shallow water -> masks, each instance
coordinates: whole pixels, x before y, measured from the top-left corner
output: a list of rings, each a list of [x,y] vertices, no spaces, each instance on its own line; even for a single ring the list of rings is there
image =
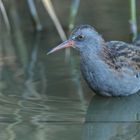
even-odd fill
[[[49,19],[45,13],[41,18],[44,27],[43,31],[36,33],[30,28],[31,22],[29,19],[20,18],[23,22],[16,24],[14,17],[15,17],[15,12],[11,13],[11,18],[13,15],[12,26],[12,32],[9,34],[6,30],[4,23],[1,21],[0,50],[0,140],[61,140],[80,140],[84,135],[84,139],[88,140],[93,139],[103,140],[110,139],[114,140],[125,139],[139,139],[139,136],[135,129],[139,132],[139,95],[135,95],[124,99],[122,98],[116,98],[110,99],[102,97],[97,97],[88,87],[82,78],[79,67],[79,57],[77,52],[71,50],[71,57],[67,60],[65,57],[65,52],[64,50],[48,56],[46,54],[49,50],[51,48],[60,43],[61,41],[54,27],[49,23],[45,21]],[[127,1],[116,1],[108,0],[104,1],[100,0],[95,0],[93,3],[89,0],[85,2],[82,0],[77,18],[76,25],[80,24],[87,23],[95,26],[103,35],[106,40],[120,39],[121,40],[130,41],[129,30],[129,6]],[[68,21],[68,11],[65,6],[68,2],[64,1],[61,6],[57,1],[53,1],[59,16],[61,15],[60,19],[65,28]],[[24,11],[24,16],[27,17],[28,13],[21,8],[22,13]],[[60,6],[65,7],[64,9],[58,7]],[[134,113],[129,113],[132,109]],[[22,6],[22,2],[18,4]],[[46,20],[42,17],[46,16]],[[121,107],[125,104],[125,108]]]
[[[0,116],[1,136],[1,140],[5,139],[5,140],[9,139],[13,140],[16,139],[20,140],[24,139],[28,140],[29,139],[44,139],[57,140],[60,136],[62,140],[69,139],[73,137],[76,139],[81,139],[82,131],[82,125],[85,119],[85,114],[90,98],[92,95],[90,90],[85,86],[80,81],[82,80],[81,76],[77,62],[74,61],[79,58],[73,57],[69,62],[65,61],[64,56],[64,52],[57,53],[56,55],[46,56],[47,49],[42,48],[47,45],[47,41],[45,37],[47,33],[42,33],[36,34],[32,33],[28,34],[25,34],[24,40],[18,36],[22,34],[17,35],[19,40],[20,38],[21,48],[14,48],[18,44],[15,41],[16,33],[12,36],[6,35],[1,36],[2,48],[4,53],[2,53],[1,68],[1,78],[0,85],[1,89],[0,96]],[[26,55],[26,58],[23,57]],[[85,89],[82,88],[86,87]]]

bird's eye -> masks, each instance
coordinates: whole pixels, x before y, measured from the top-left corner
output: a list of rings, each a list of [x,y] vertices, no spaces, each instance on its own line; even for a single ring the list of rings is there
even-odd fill
[[[83,35],[79,35],[78,34],[77,39],[81,41],[85,39],[85,36]]]

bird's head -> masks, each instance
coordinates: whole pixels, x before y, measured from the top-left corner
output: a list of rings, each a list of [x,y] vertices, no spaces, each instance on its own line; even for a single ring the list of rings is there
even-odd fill
[[[96,52],[98,49],[99,51],[100,45],[101,47],[100,43],[104,41],[103,40],[102,37],[98,34],[92,26],[88,25],[83,25],[79,26],[73,30],[69,37],[69,39],[59,45],[58,46],[54,48],[49,52],[47,53],[49,54],[61,49],[70,47],[74,48],[79,51],[82,52],[87,49],[87,48]]]

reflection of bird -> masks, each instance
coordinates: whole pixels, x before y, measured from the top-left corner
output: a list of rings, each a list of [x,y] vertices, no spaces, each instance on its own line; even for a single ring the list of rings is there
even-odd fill
[[[137,39],[134,43],[135,45],[130,44],[120,41],[115,41],[105,42],[103,38],[96,31],[92,26],[88,25],[82,25],[73,30],[73,31],[70,36],[69,39],[50,51],[48,54],[63,48],[72,47],[78,50],[80,53],[81,70],[85,80],[86,80],[88,84],[95,92],[105,96],[125,96],[136,93],[140,88],[140,48],[138,44],[137,46]]]
[[[93,96],[92,100],[90,102],[86,115],[85,122],[83,126],[83,139],[86,140],[140,140],[140,129],[139,125],[140,105],[140,96],[136,94],[130,97],[121,98],[106,98],[99,96]]]

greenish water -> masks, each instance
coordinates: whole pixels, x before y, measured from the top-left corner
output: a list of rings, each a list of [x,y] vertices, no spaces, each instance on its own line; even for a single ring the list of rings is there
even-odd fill
[[[57,140],[59,136],[63,139],[71,139],[71,137],[67,138],[69,135],[73,134],[74,138],[80,139],[82,132],[82,125],[84,121],[86,111],[89,99],[92,94],[90,93],[86,93],[87,89],[83,90],[82,84],[80,81],[81,79],[79,71],[78,64],[73,64],[72,59],[69,63],[64,60],[64,52],[57,53],[56,55],[46,56],[47,49],[45,45],[49,43],[46,38],[46,33],[34,34],[35,33],[25,34],[24,39],[18,37],[18,42],[22,43],[19,49],[15,40],[16,34],[13,34],[13,36],[2,36],[1,38],[3,54],[1,62],[1,77],[0,86],[1,90],[0,95],[0,117],[1,135],[2,136],[1,140],[5,139],[9,140],[19,139],[17,140],[28,139],[48,139]],[[26,47],[26,51],[24,48],[21,47]],[[76,60],[78,58],[72,58]],[[23,56],[26,55],[26,58]]]
[[[26,11],[23,2],[20,2],[18,7],[19,13],[9,8],[8,13],[10,16],[12,27],[11,33],[7,32],[1,13],[0,16],[1,21],[0,24],[0,75],[0,140],[79,140],[83,138],[86,140],[109,140],[107,139],[116,140],[133,140],[133,138],[137,140],[140,138],[138,134],[139,130],[139,96],[137,95],[126,98],[113,98],[109,99],[107,98],[94,96],[95,94],[88,88],[81,75],[79,67],[79,54],[73,50],[71,52],[71,56],[69,60],[65,60],[65,52],[64,50],[48,56],[46,54],[51,48],[59,44],[61,41],[48,15],[44,11],[41,7],[39,11],[41,21],[43,25],[43,31],[38,33],[34,32],[28,12]],[[119,40],[130,41],[129,30],[129,6],[127,1],[95,0],[94,2],[88,1],[81,1],[80,7],[76,21],[76,25],[87,23],[95,26],[106,40]],[[63,0],[61,4],[57,1],[53,0],[56,11],[66,31],[67,30],[69,12],[68,6],[69,2]],[[38,1],[38,6],[42,5]],[[139,22],[140,16],[138,16],[138,24]]]

